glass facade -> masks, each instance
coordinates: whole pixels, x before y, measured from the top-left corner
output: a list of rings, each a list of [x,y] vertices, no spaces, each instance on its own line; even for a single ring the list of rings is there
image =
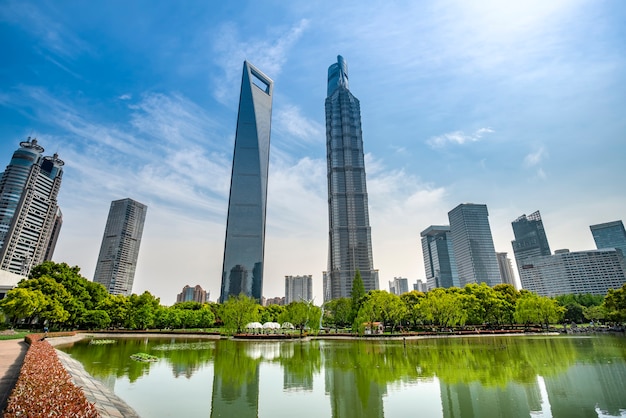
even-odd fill
[[[328,95],[325,102],[327,151],[327,174],[329,197],[329,261],[324,283],[324,301],[341,297],[349,297],[351,293],[352,283],[357,270],[360,272],[366,291],[378,289],[378,271],[373,269],[373,262],[364,158],[361,124],[360,103],[348,89],[347,62],[339,55],[336,62],[328,68]]]
[[[549,256],[551,252],[539,210],[529,215],[522,215],[512,222],[512,226],[515,238],[512,242],[512,246],[518,269],[518,272],[521,278],[523,266],[533,257],[540,256]]]
[[[432,225],[420,233],[421,239],[425,270],[428,289],[439,288],[459,287],[460,286],[452,242],[451,234],[449,226],[436,226]]]
[[[454,253],[461,288],[470,283],[485,283],[492,286],[502,283],[489,223],[487,206],[483,204],[461,204],[448,213]]]
[[[148,206],[127,198],[111,202],[110,208],[94,275],[94,282],[102,284],[110,294],[131,296],[132,290],[145,219]]]
[[[260,301],[262,294],[264,249],[266,206],[273,85],[273,81],[248,62],[244,62],[234,150],[226,231],[221,290],[219,301],[224,302],[232,295],[236,296],[242,293]]]
[[[621,250],[623,255],[626,256],[626,231],[621,220],[594,225],[591,225],[590,227],[597,249],[614,248]]]
[[[287,305],[292,302],[298,302],[302,301],[309,302],[313,300],[312,291],[312,275],[306,275],[302,276],[285,276],[285,297],[284,304]]]
[[[20,148],[15,151],[9,164],[0,179],[0,269],[25,276],[29,273],[31,267],[51,258],[61,225],[61,213],[57,204],[57,198],[60,188],[64,162],[55,154],[51,156],[43,156],[44,148],[38,144],[37,139],[29,139],[20,143]]]

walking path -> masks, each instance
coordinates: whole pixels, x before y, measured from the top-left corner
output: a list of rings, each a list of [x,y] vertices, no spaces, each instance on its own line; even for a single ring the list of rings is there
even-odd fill
[[[3,416],[2,412],[6,406],[7,400],[17,381],[25,355],[28,349],[28,344],[21,339],[13,340],[0,340],[0,416]]]
[[[66,353],[56,350],[59,360],[70,375],[74,384],[82,390],[88,401],[94,403],[98,411],[103,418],[109,417],[116,418],[138,418],[138,414],[120,398],[102,383],[87,373],[81,363],[71,357]],[[21,339],[14,340],[0,340],[0,418],[6,405],[7,400],[16,383],[26,353],[29,345]],[[48,341],[54,346],[79,340],[83,336],[67,337],[50,338]]]

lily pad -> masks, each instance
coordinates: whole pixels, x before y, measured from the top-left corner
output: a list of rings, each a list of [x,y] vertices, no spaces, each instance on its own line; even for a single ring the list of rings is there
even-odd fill
[[[130,358],[136,361],[143,362],[154,362],[158,361],[158,357],[145,353],[139,352],[141,353],[136,353],[130,356]]]

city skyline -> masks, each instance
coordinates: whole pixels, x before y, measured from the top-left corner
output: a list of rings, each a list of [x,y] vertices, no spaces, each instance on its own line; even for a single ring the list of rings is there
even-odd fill
[[[0,158],[8,162],[18,143],[32,136],[65,161],[63,185],[58,197],[64,220],[53,260],[79,266],[84,277],[92,278],[110,201],[130,195],[151,207],[150,221],[146,226],[134,286],[136,294],[147,290],[171,305],[183,285],[193,281],[217,296],[220,286],[229,185],[242,62],[247,58],[275,81],[268,187],[264,296],[282,295],[284,275],[313,274],[315,303],[322,302],[322,273],[328,266],[328,226],[324,118],[327,64],[343,53],[353,69],[350,82],[361,103],[373,252],[381,283],[403,276],[413,283],[424,276],[419,233],[430,225],[447,225],[447,212],[463,201],[488,204],[495,251],[512,253],[511,220],[530,209],[540,209],[552,251],[563,248],[576,251],[596,248],[588,226],[626,218],[626,200],[619,181],[626,149],[623,139],[626,123],[621,113],[626,104],[625,5],[620,2],[525,1],[496,4],[487,1],[389,4],[382,8],[352,3],[317,5],[300,2],[258,4],[155,4],[144,2],[81,5],[9,0],[0,9],[0,29],[3,35],[0,87]]]

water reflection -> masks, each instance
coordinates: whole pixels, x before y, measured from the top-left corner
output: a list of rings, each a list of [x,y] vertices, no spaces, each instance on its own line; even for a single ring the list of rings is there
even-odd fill
[[[194,339],[159,340],[125,339],[112,346],[91,346],[80,344],[64,349],[82,362],[89,373],[111,383],[123,377],[135,388],[148,383],[165,386],[181,416],[205,416],[209,414],[206,404],[193,404],[192,398],[211,399],[210,411],[211,417],[226,416],[250,417],[265,416],[293,416],[295,407],[300,417],[315,416],[351,417],[436,416],[455,418],[492,417],[573,417],[626,416],[626,339],[611,337],[523,337],[519,336],[376,342],[368,341],[253,342],[221,340],[194,346]],[[138,351],[144,351],[161,357],[158,364],[135,363],[128,356]],[[134,389],[119,394],[139,412],[143,408],[132,399]],[[157,372],[165,365],[171,369],[171,380]],[[190,380],[183,393],[178,379]],[[159,409],[153,409],[148,416],[158,416]],[[284,405],[293,405],[291,410],[285,410]],[[162,349],[164,344],[172,349]]]

